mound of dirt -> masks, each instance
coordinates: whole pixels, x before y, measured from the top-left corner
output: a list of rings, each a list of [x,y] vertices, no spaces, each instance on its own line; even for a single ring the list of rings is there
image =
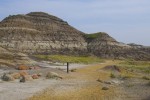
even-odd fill
[[[113,65],[107,65],[109,66],[105,66],[105,67],[101,69],[106,70],[112,71],[121,72],[121,68],[119,66]]]

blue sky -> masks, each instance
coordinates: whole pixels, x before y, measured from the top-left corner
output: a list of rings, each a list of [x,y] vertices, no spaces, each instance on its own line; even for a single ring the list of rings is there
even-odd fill
[[[35,11],[42,11],[59,17],[63,19],[76,28],[86,33],[102,32],[106,32],[110,35],[116,39],[121,42],[130,43],[134,43],[146,45],[150,46],[150,0],[1,0],[0,3],[0,21],[9,15],[20,14],[24,14]]]

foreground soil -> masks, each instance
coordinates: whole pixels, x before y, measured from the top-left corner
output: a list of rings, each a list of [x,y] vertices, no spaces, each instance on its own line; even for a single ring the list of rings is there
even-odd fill
[[[70,72],[69,74],[65,74],[63,80],[50,86],[46,89],[36,94],[27,100],[150,100],[150,86],[148,86],[148,80],[144,80],[141,78],[135,76],[142,73],[132,73],[132,77],[117,78],[113,77],[115,78],[110,77],[112,70],[105,70],[103,69],[105,66],[118,64],[121,61],[113,61],[109,60],[104,63],[89,66],[78,69],[74,72]],[[118,74],[122,73],[115,70],[113,70],[113,73]]]

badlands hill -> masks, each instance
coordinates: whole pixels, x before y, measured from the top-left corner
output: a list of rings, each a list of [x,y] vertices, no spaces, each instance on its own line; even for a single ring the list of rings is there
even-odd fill
[[[0,46],[3,48],[13,52],[20,52],[30,54],[55,54],[76,55],[94,55],[99,57],[108,58],[131,58],[139,60],[150,60],[150,48],[148,47],[135,45],[131,44],[127,44],[121,43],[117,41],[106,33],[102,32],[91,34],[86,34],[78,30],[71,26],[65,21],[59,18],[49,14],[42,12],[32,12],[25,15],[22,14],[9,16],[0,22]]]

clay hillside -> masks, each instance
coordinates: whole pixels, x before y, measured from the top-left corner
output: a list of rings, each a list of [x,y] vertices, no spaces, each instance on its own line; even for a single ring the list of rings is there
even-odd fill
[[[6,49],[13,52],[20,52],[30,54],[56,54],[77,55],[95,55],[100,57],[109,58],[133,58],[139,60],[150,60],[150,49],[149,47],[141,46],[133,44],[126,44],[118,42],[106,33],[101,32],[92,34],[86,34],[78,30],[71,26],[65,21],[59,18],[49,14],[42,12],[31,12],[31,13],[24,15],[22,14],[9,16],[0,22],[0,46],[4,49]]]

